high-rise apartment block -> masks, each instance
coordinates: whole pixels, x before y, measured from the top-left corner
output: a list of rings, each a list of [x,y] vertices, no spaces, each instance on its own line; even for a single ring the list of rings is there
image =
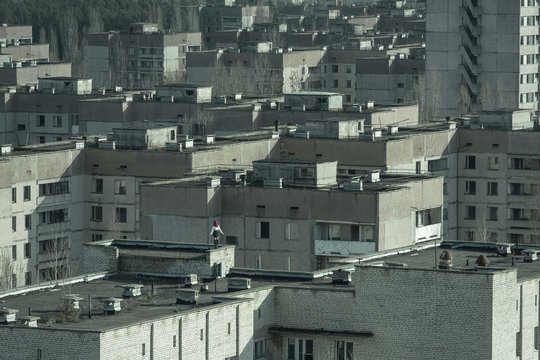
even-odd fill
[[[451,0],[427,0],[427,31],[426,89],[427,105],[432,116],[445,116],[468,113],[472,110],[494,110],[504,108],[516,108],[538,110],[538,66],[540,58],[539,51],[539,0],[504,1],[478,0],[455,1]]]
[[[85,45],[84,68],[88,76],[92,77],[96,86],[113,86],[146,87],[166,82],[175,82],[183,79],[185,70],[185,57],[187,52],[201,50],[201,33],[174,33],[166,34],[158,30],[157,24],[143,23],[133,23],[126,32],[111,32],[87,34],[85,38]]]

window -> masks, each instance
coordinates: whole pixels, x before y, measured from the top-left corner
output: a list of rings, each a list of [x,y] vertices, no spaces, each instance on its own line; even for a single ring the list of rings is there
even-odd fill
[[[60,209],[42,212],[39,215],[40,224],[47,224],[60,223],[67,222],[68,220],[68,209],[66,208],[64,209]]]
[[[200,329],[200,340],[203,341],[204,339],[204,330],[202,329]]]
[[[62,127],[62,116],[60,115],[54,115],[53,118],[53,127]]]
[[[17,131],[25,131],[26,129],[26,125],[24,124],[17,124]]]
[[[487,219],[489,221],[497,221],[498,219],[498,208],[496,207],[487,207],[488,216]]]
[[[127,223],[127,209],[125,208],[116,208],[116,218],[115,216],[116,222],[123,223]]]
[[[285,240],[298,240],[299,238],[299,225],[296,223],[286,223],[285,226]]]
[[[336,360],[353,360],[353,342],[337,341],[335,342],[336,352]]]
[[[466,155],[465,162],[465,168],[468,169],[475,169],[476,167],[476,157],[474,156],[469,156],[471,155],[467,156]]]
[[[32,215],[28,214],[26,215],[25,216],[25,230],[30,230],[31,228],[31,216]]]
[[[313,360],[313,340],[300,339],[296,338],[287,338],[287,356],[286,360]]]
[[[345,65],[345,73],[352,73],[352,69],[351,65]]]
[[[16,288],[18,284],[17,275],[18,274],[12,274],[11,279],[12,279],[11,282],[12,280],[11,286],[12,288]]]
[[[488,182],[487,185],[487,195],[490,196],[497,196],[498,194],[498,183],[496,182]]]
[[[237,243],[237,237],[235,236],[225,236],[226,240],[226,244],[229,245],[236,245]]]
[[[36,115],[36,127],[44,127],[45,125],[45,116],[43,115]]]
[[[397,88],[404,88],[404,83],[398,82],[397,84]]]
[[[263,217],[265,216],[265,212],[266,208],[264,205],[257,205],[256,210],[257,217]]]
[[[510,183],[508,186],[510,195],[528,195],[525,188],[525,184],[521,183]]]
[[[146,348],[145,345],[147,344],[143,343],[142,346],[141,352],[143,356],[145,356],[145,352]]]
[[[476,182],[474,181],[466,181],[465,184],[465,194],[470,195],[475,195],[476,193]]]
[[[254,359],[256,359],[265,358],[266,354],[266,339],[259,339],[254,341]]]
[[[69,241],[67,237],[58,237],[58,238],[39,241],[38,246],[38,250],[39,254],[43,254],[54,253],[69,248]]]
[[[351,88],[352,86],[352,82],[351,80],[347,80],[346,82],[346,86],[347,88]]]
[[[91,209],[91,221],[100,222],[102,221],[102,207],[100,206],[92,206]]]
[[[297,168],[297,177],[302,178],[314,178],[314,169],[312,168]]]
[[[17,225],[16,216],[12,216],[12,231],[15,232],[17,227]]]
[[[510,220],[517,220],[519,221],[528,220],[525,213],[525,209],[515,208],[511,209],[510,210]]]
[[[40,144],[44,144],[46,141],[45,136],[37,136],[37,142]]]
[[[498,233],[496,232],[489,232],[488,238],[490,242],[497,242],[498,238]]]
[[[24,246],[24,257],[26,258],[30,258],[31,256],[31,243],[25,243]]]
[[[256,264],[255,268],[258,269],[262,269],[262,257],[261,255],[257,255],[256,258]]]
[[[55,195],[68,194],[69,192],[69,181],[60,181],[58,182],[42,184],[39,185],[39,196],[46,196]]]
[[[103,235],[101,234],[93,233],[91,238],[93,242],[96,241],[101,241],[103,239]]]
[[[466,214],[465,219],[469,220],[473,220],[476,219],[476,207],[474,206],[467,206],[465,207],[466,211]]]
[[[115,188],[115,194],[118,195],[126,195],[126,180],[115,180],[114,184]]]
[[[176,347],[177,345],[177,336],[175,335],[173,335],[173,347]]]
[[[421,210],[416,210],[416,227],[421,227],[441,223],[441,210],[439,206],[434,208],[427,209]]]
[[[258,221],[256,225],[256,237],[260,239],[268,239],[269,237],[269,222],[263,221]]]
[[[17,245],[12,245],[12,259],[13,261],[17,260]]]
[[[31,271],[27,271],[26,273],[25,271],[25,285],[28,286],[32,284],[32,275]]]
[[[23,191],[23,200],[26,201],[30,201],[31,199],[31,190],[30,186],[24,186]]]
[[[227,334],[230,335],[231,333],[231,324],[232,323],[228,322],[227,327]]]
[[[488,170],[499,170],[499,158],[496,156],[489,156],[488,159]]]
[[[37,360],[42,360],[42,353],[41,349],[37,349]]]
[[[333,64],[335,65],[332,65],[332,73],[338,73],[339,69],[339,66],[337,64]]]
[[[524,169],[524,159],[522,158],[512,158],[510,162],[510,167],[511,169],[520,170]]]
[[[338,88],[339,84],[339,83],[338,79],[334,79],[333,82],[333,88]]]
[[[448,159],[446,158],[442,158],[440,159],[428,160],[428,171],[431,172],[436,172],[449,169],[448,168]]]
[[[443,185],[443,195],[448,195],[448,183],[444,182]]]
[[[99,179],[95,178],[93,180],[92,178],[91,191],[93,193],[98,194],[102,194],[103,192],[103,179]]]
[[[465,233],[465,237],[466,241],[475,241],[475,231],[471,230],[466,230]]]
[[[17,201],[17,192],[15,187],[13,188],[12,189],[12,203],[16,203]]]

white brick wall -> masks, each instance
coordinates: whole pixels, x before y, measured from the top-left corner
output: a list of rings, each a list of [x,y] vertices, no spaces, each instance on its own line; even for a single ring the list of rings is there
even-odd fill
[[[431,359],[435,354],[446,359],[489,359],[502,360],[515,359],[518,340],[522,348],[520,360],[539,358],[535,347],[535,329],[539,323],[538,303],[539,289],[538,278],[518,283],[515,269],[487,273],[404,268],[358,267],[353,276],[353,285],[336,287],[318,285],[298,287],[293,284],[274,287],[270,286],[224,295],[230,300],[217,299],[219,303],[161,317],[154,320],[105,331],[101,335],[88,331],[68,331],[44,327],[36,328],[19,328],[0,326],[0,359],[33,359],[37,348],[42,349],[45,359],[77,359],[80,351],[84,359],[147,359],[218,360],[237,355],[239,359],[252,360],[254,339],[267,338],[267,360],[284,358],[287,337],[313,340],[315,359],[335,359],[335,341],[349,341],[353,343],[355,359]],[[278,334],[268,334],[270,326],[298,329]],[[331,333],[317,334],[312,331],[324,329]],[[361,336],[361,332],[372,332],[372,337]],[[339,334],[340,331],[349,331],[357,334]],[[141,353],[145,343],[145,355]],[[176,347],[173,339],[176,335]]]

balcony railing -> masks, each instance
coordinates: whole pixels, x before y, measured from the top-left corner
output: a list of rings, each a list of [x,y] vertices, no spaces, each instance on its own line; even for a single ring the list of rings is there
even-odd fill
[[[358,255],[368,253],[372,253],[376,251],[376,243],[374,242],[346,241],[336,240],[315,240],[315,255],[342,256]]]
[[[429,240],[433,239],[440,238],[441,234],[441,223],[435,223],[437,224],[433,224],[425,226],[421,226],[416,228],[415,240],[418,242]]]

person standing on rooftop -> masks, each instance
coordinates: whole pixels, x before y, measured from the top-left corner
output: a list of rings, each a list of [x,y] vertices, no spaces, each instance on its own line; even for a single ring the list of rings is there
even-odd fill
[[[222,233],[220,234],[225,235],[221,229],[219,223],[215,220],[214,219],[213,225],[211,229],[210,235],[212,235],[214,241],[214,245],[216,249],[217,249],[219,241],[219,233]]]

